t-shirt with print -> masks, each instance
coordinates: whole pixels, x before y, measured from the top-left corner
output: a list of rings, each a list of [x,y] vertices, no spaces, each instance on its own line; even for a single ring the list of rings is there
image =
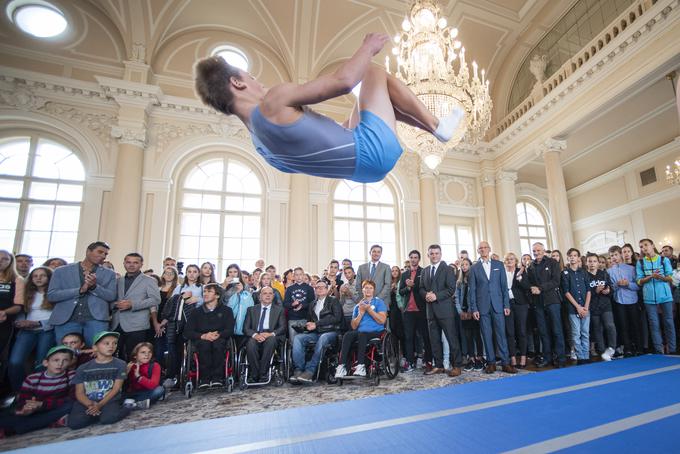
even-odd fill
[[[126,380],[127,376],[126,363],[118,358],[114,358],[109,363],[99,363],[94,360],[90,361],[77,368],[72,384],[83,384],[85,393],[89,400],[96,402],[101,401],[106,393],[112,389],[116,379]]]

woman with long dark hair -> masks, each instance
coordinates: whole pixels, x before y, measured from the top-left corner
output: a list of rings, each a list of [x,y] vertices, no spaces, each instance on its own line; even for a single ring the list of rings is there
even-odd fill
[[[18,331],[11,353],[9,363],[9,374],[10,382],[14,391],[18,392],[25,377],[25,362],[35,351],[35,360],[32,370],[37,371],[42,370],[42,362],[50,348],[55,345],[54,329],[48,323],[54,306],[45,298],[50,279],[53,271],[47,267],[41,266],[33,269],[27,277],[23,294],[23,307],[14,324]]]
[[[396,265],[391,267],[390,303],[389,304],[388,319],[390,330],[394,336],[398,339],[401,350],[402,357],[406,353],[405,336],[402,315],[398,302],[401,297],[398,292],[401,275],[401,269]],[[401,367],[406,369],[406,360],[402,358]]]
[[[469,303],[468,294],[469,290],[468,279],[469,274],[472,263],[467,257],[460,260],[460,271],[456,285],[456,309],[460,313],[462,330],[462,345],[464,349],[463,353],[466,357],[466,362],[464,366],[464,370],[469,371],[474,369],[479,371],[485,367],[483,356],[484,351],[480,328],[480,322],[473,318],[472,311]]]
[[[16,270],[15,259],[13,254],[6,250],[0,250],[0,360],[6,358],[5,354],[13,332],[13,325],[16,315],[20,313],[22,309],[24,281],[18,274]]]

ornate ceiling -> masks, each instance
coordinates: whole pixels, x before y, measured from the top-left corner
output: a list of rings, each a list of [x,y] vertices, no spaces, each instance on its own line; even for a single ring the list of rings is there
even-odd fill
[[[123,77],[125,60],[150,65],[149,83],[158,83],[166,94],[193,98],[192,64],[220,44],[233,44],[243,49],[252,63],[252,72],[268,84],[289,80],[303,82],[331,70],[351,55],[368,32],[384,32],[395,35],[411,1],[404,0],[80,0],[76,2],[65,0],[50,0],[65,12],[72,27],[63,38],[52,41],[33,39],[20,32],[2,15],[0,54],[4,54],[4,64],[84,80],[93,80],[94,74]],[[530,49],[559,17],[573,4],[572,0],[445,0],[440,2],[451,24],[457,26],[468,56],[487,69],[496,106],[505,106],[512,80],[522,60]],[[341,100],[326,107],[343,114],[349,106],[349,100]],[[494,112],[494,118],[501,118],[506,112]],[[381,55],[376,61],[385,61]]]

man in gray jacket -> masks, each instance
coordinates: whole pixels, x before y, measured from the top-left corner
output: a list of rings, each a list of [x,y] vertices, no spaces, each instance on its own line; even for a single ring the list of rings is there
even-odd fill
[[[127,274],[117,279],[117,288],[118,300],[111,304],[112,317],[111,324],[111,329],[121,333],[118,345],[118,356],[127,361],[132,361],[131,352],[138,343],[146,341],[150,324],[150,308],[159,305],[161,300],[157,281],[153,278],[142,273],[143,257],[137,253],[128,253],[124,259],[124,267]]]
[[[391,281],[391,270],[390,266],[379,261],[382,255],[382,246],[376,244],[370,247],[370,251],[371,261],[367,263],[360,265],[358,269],[355,284],[358,294],[361,295],[362,282],[369,279],[375,283],[375,296],[383,300],[388,307],[389,304]]]
[[[105,261],[110,249],[108,243],[98,241],[90,244],[87,248],[85,257],[82,261],[60,267],[54,270],[48,289],[47,298],[54,306],[49,322],[55,329],[55,336],[58,343],[67,334],[76,332],[84,336],[87,346],[91,345],[94,335],[101,331],[107,331],[109,326],[109,303],[116,299],[116,277],[114,272],[99,265]]]

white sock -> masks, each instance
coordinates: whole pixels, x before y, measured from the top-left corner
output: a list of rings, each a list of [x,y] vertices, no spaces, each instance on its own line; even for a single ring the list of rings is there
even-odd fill
[[[464,118],[464,111],[456,106],[449,115],[439,119],[439,123],[437,128],[433,134],[438,140],[445,143],[449,141],[458,127],[460,123]]]

